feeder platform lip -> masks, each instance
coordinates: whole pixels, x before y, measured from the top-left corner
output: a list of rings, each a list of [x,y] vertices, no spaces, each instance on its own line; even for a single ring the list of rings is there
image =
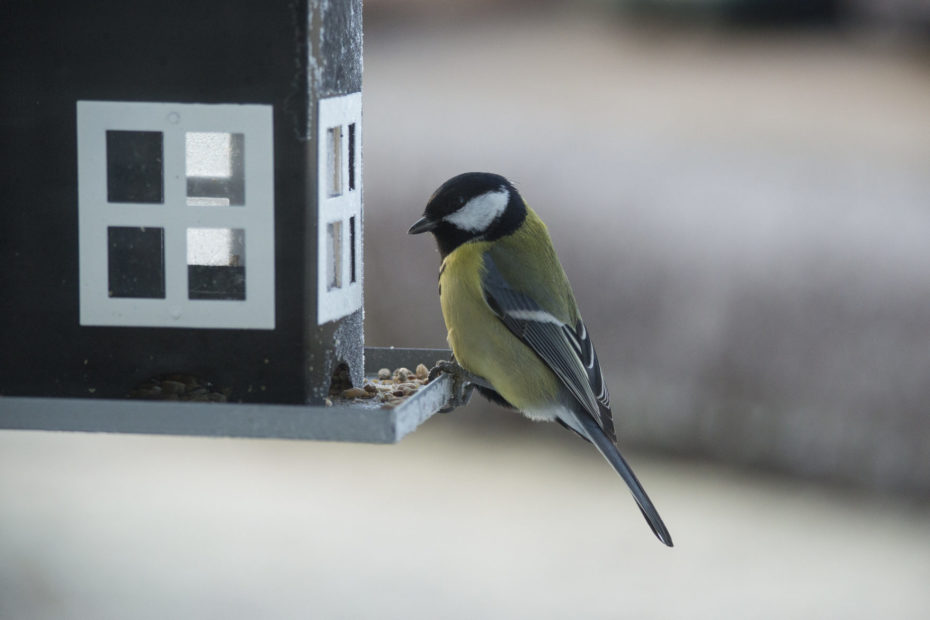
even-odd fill
[[[247,403],[216,403],[114,399],[28,397],[0,397],[0,429],[23,430],[40,430],[260,438],[300,439],[370,443],[396,443],[445,406],[452,396],[452,377],[442,374],[397,406],[389,408],[344,404],[324,406]],[[380,348],[365,348],[367,372],[381,368],[415,367],[417,363],[433,364],[437,359],[449,358],[450,352],[442,349]]]

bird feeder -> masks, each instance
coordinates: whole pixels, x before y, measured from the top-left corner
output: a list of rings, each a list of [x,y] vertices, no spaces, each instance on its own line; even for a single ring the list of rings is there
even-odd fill
[[[389,407],[327,401],[344,388],[364,382],[362,211],[362,1],[305,0],[288,3],[191,0],[175,11],[162,2],[105,0],[90,6],[79,3],[17,2],[6,10],[0,45],[6,85],[2,93],[2,150],[7,175],[2,216],[4,270],[0,388],[0,427],[395,441],[445,404],[449,382],[435,380],[406,402]],[[441,352],[369,349],[369,371],[433,362]]]

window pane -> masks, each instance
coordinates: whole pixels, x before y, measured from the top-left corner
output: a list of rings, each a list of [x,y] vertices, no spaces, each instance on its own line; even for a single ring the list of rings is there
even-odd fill
[[[187,132],[185,136],[185,162],[187,186],[187,205],[192,206],[244,206],[244,135],[240,133],[202,132]]]
[[[356,126],[354,122],[348,125],[348,180],[349,190],[351,191],[356,189],[355,177],[356,177]]]
[[[327,289],[342,288],[342,221],[327,223]]]
[[[356,254],[358,250],[357,246],[356,227],[356,219],[353,215],[349,220],[349,230],[350,244],[349,248],[350,264],[350,283],[356,282]]]
[[[328,128],[327,135],[327,187],[329,196],[337,196],[343,194],[342,179],[342,126]]]
[[[188,228],[187,233],[188,296],[192,300],[212,299],[229,300],[245,300],[245,233],[244,229]]]
[[[165,298],[164,237],[164,228],[118,227],[108,227],[108,288],[110,297],[131,298]]]
[[[152,203],[163,203],[163,133],[155,131],[126,131],[108,130],[106,134],[107,150],[107,202]]]

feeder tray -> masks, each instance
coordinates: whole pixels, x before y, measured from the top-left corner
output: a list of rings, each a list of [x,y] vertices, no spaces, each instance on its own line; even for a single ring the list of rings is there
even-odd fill
[[[443,374],[392,407],[369,400],[336,400],[332,406],[324,406],[119,399],[20,397],[0,397],[0,429],[156,434],[324,440],[372,443],[396,443],[446,405],[451,396],[452,378]],[[430,366],[438,359],[449,357],[449,351],[433,349],[383,348],[366,347],[366,376],[374,378],[380,368],[414,368],[420,363]]]

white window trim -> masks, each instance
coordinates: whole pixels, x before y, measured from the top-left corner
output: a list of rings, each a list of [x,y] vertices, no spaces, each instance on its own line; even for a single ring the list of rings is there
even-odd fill
[[[321,324],[344,317],[362,307],[363,274],[362,201],[362,111],[361,92],[343,96],[321,99],[318,106],[318,129],[317,134],[318,156],[317,182],[318,192],[318,222],[317,323]],[[342,245],[342,287],[328,289],[327,224],[341,220],[344,237]],[[342,193],[330,197],[330,182],[329,129],[337,126],[342,126],[341,169]],[[348,125],[355,123],[354,142],[354,189],[349,190],[349,136]],[[355,282],[351,282],[350,273],[353,249],[349,239],[351,217],[355,217]]]
[[[273,127],[272,105],[223,105],[97,101],[77,101],[80,325],[211,328],[273,329],[275,325],[274,204]],[[191,207],[186,201],[185,135],[187,131],[241,133],[245,135],[245,205],[229,207]],[[188,300],[187,227],[245,229],[246,300]],[[163,132],[163,204],[112,204],[107,201],[106,130],[155,131]],[[109,296],[107,229],[111,226],[164,228],[165,299],[116,298]]]

